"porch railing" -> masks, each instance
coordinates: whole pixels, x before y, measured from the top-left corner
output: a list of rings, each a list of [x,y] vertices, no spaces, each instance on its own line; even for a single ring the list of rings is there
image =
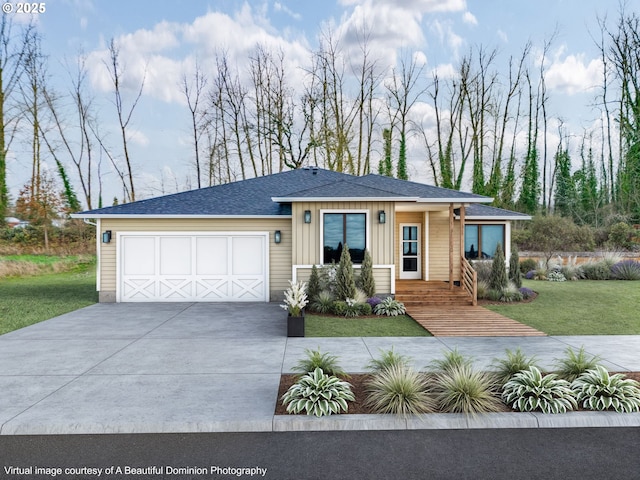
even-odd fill
[[[461,276],[462,280],[461,282],[462,286],[472,298],[472,302],[473,306],[477,306],[477,273],[468,260],[463,256],[461,258]]]

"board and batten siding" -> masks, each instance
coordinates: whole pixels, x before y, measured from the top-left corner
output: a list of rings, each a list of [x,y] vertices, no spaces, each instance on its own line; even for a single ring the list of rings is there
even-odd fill
[[[288,287],[292,269],[291,257],[292,239],[291,218],[253,218],[231,219],[196,219],[192,218],[170,219],[151,218],[147,219],[101,219],[100,231],[112,230],[112,241],[108,244],[100,243],[100,301],[115,301],[116,283],[117,283],[116,272],[117,233],[132,232],[247,232],[269,232],[269,287],[271,300],[280,300]],[[273,239],[275,230],[281,230],[282,239],[280,244],[275,244]]]
[[[293,245],[292,260],[293,265],[318,265],[321,260],[321,211],[330,210],[338,212],[342,211],[347,213],[352,210],[363,211],[368,211],[368,227],[369,237],[367,242],[372,259],[373,264],[387,265],[393,263],[394,237],[394,202],[334,202],[328,201],[326,202],[297,202],[292,204]],[[378,213],[381,209],[386,212],[386,221],[383,225],[378,222]],[[311,211],[311,224],[304,224],[304,212],[307,210]]]
[[[434,280],[449,281],[449,211],[431,211],[429,214],[429,228],[428,232],[429,238],[429,279]],[[459,280],[460,274],[460,221],[455,219],[453,234],[454,246],[453,250],[454,280]]]

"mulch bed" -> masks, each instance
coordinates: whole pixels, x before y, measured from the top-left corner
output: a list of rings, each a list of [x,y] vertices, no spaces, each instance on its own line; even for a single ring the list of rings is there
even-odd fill
[[[352,392],[354,393],[356,402],[348,402],[349,408],[347,414],[374,414],[364,403],[366,396],[365,382],[369,376],[368,374],[352,374],[346,379],[352,386]],[[275,415],[289,415],[286,411],[286,407],[282,405],[281,397],[295,382],[297,375],[289,374],[283,374],[281,377],[275,411]],[[627,377],[640,382],[640,372],[623,372]],[[504,403],[501,411],[506,412],[514,411]],[[304,412],[300,415],[307,415]]]

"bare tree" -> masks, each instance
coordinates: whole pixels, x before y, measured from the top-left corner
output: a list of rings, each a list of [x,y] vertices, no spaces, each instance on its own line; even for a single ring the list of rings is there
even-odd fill
[[[142,94],[145,82],[145,76],[140,83],[140,86],[129,106],[125,106],[125,100],[123,96],[123,92],[122,79],[124,72],[123,68],[120,62],[120,52],[116,41],[112,38],[109,45],[109,62],[104,62],[114,88],[114,101],[116,108],[122,142],[124,158],[126,169],[125,173],[127,184],[122,186],[128,197],[128,201],[136,201],[133,168],[132,161],[130,157],[128,145],[127,130],[130,124],[134,111],[137,106]],[[124,181],[125,177],[121,175],[121,179]]]
[[[200,68],[198,63],[196,63],[192,79],[190,81],[185,74],[182,78],[181,88],[186,100],[190,115],[193,142],[197,184],[197,188],[201,188],[202,168],[200,158],[200,141],[202,136],[206,130],[206,113],[203,111],[201,102],[207,83],[207,78]]]

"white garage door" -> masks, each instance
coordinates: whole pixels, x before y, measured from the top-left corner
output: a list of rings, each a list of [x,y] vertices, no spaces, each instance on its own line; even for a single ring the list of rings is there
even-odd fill
[[[163,301],[167,302],[194,301],[212,302],[219,301],[268,301],[268,233],[244,233],[186,234],[162,233],[119,233],[118,288],[117,299],[121,302]]]

